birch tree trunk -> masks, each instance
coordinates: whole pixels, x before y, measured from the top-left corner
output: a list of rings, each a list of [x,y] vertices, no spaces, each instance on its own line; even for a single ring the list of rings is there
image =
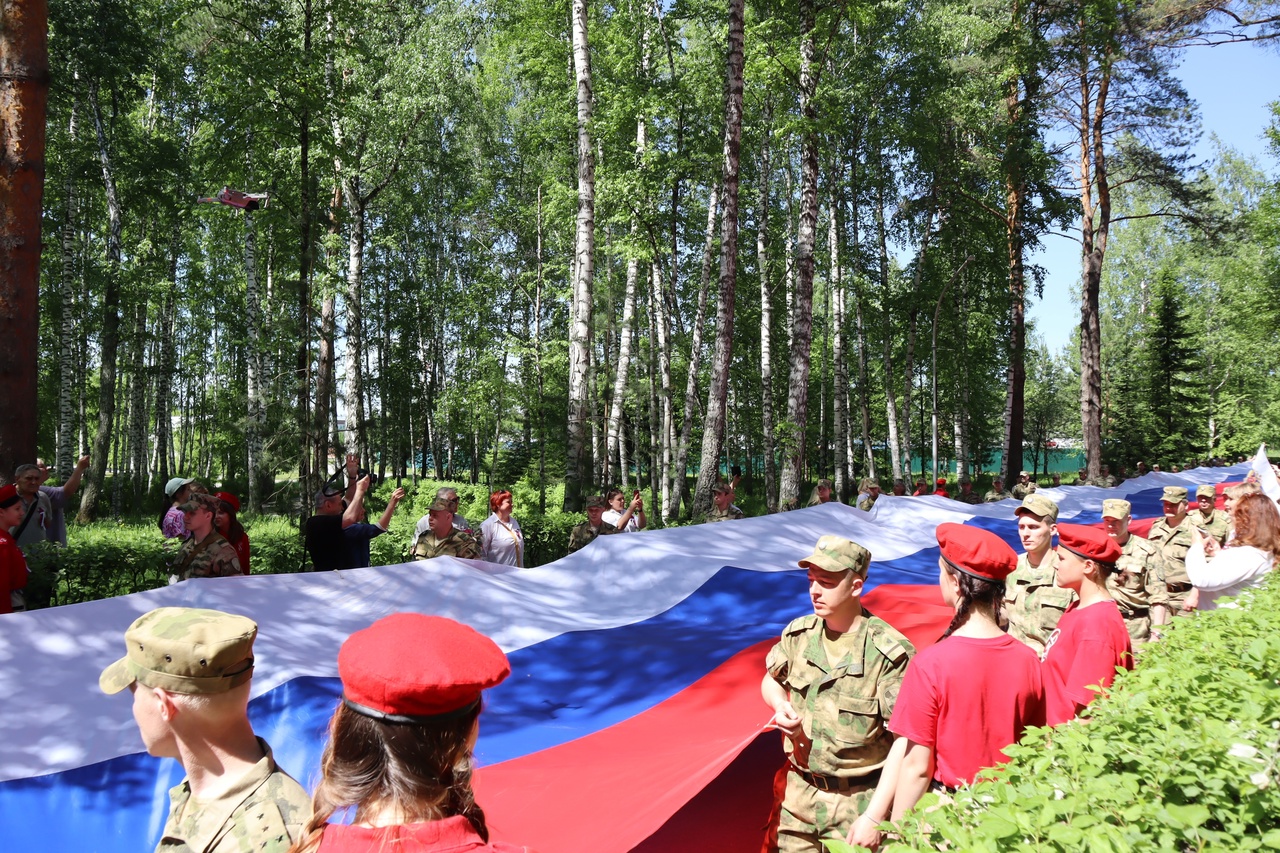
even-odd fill
[[[261,513],[261,501],[258,477],[263,449],[263,433],[265,421],[261,391],[263,371],[261,334],[262,316],[257,279],[256,240],[255,226],[251,211],[244,210],[246,294],[246,322],[248,335],[247,384],[248,407],[246,429],[247,460],[248,510],[255,515]]]
[[[925,256],[931,241],[936,210],[931,197],[931,205],[927,212],[925,225],[918,257],[913,275],[913,290],[908,313],[908,325],[904,364],[903,415],[901,422],[902,445],[905,452],[905,473],[908,480],[912,477],[912,467],[911,462],[913,455],[911,422],[915,367],[915,352],[917,340],[919,308],[922,296],[922,279]]]
[[[787,417],[788,437],[783,449],[784,456],[779,499],[782,509],[799,506],[807,411],[812,333],[812,306],[817,208],[818,140],[814,99],[816,90],[818,66],[815,60],[815,14],[812,0],[800,0],[800,19],[802,31],[800,73],[800,106],[803,119],[800,216],[796,244],[796,287],[794,296]]]
[[[107,203],[108,221],[106,277],[103,300],[102,330],[100,340],[100,357],[99,418],[92,451],[88,480],[83,490],[78,519],[81,523],[93,521],[105,476],[114,421],[116,390],[116,366],[119,338],[120,266],[123,218],[114,175],[114,165],[108,145],[98,95],[97,81],[90,79],[88,90],[88,99],[94,123]]]
[[[61,481],[65,483],[72,474],[74,464],[72,391],[76,380],[74,353],[74,293],[73,283],[76,272],[76,211],[78,203],[74,170],[68,169],[64,187],[64,218],[61,231],[60,328],[58,340],[59,362],[59,419],[56,467]],[[73,96],[68,127],[68,137],[72,146],[76,145],[78,133],[78,98]]]
[[[708,195],[708,214],[697,306],[690,344],[689,367],[685,394],[684,413],[674,471],[677,492],[674,498],[673,513],[667,518],[674,519],[678,514],[681,498],[685,503],[687,508],[692,514],[692,501],[689,494],[686,475],[693,422],[698,406],[698,387],[697,378],[700,373],[710,276],[715,250],[715,229],[717,217],[720,186],[713,184]]]
[[[850,492],[848,477],[846,392],[848,381],[844,347],[845,307],[845,294],[840,255],[840,236],[843,232],[841,218],[842,201],[839,189],[842,185],[842,176],[833,168],[829,231],[830,269],[829,279],[832,296],[832,356],[834,364],[834,400],[833,423],[835,463],[834,482],[836,494],[843,500],[847,500]]]
[[[725,127],[723,139],[723,176],[724,210],[721,228],[721,246],[715,347],[708,392],[707,416],[704,428],[702,451],[693,504],[693,514],[696,519],[711,509],[711,490],[719,472],[719,462],[725,425],[730,366],[732,355],[735,292],[736,288],[740,157],[743,99],[744,0],[728,0],[727,60],[725,92]]]
[[[671,517],[672,507],[673,447],[674,441],[673,411],[670,345],[671,335],[671,326],[660,266],[656,261],[651,264],[651,308],[656,319],[658,365],[660,385],[661,423],[661,468],[659,472],[661,499],[660,511],[664,518]]]
[[[768,228],[770,207],[771,103],[766,102],[763,124],[766,129],[761,144],[758,206],[757,211],[757,261],[760,283],[760,376],[765,492],[766,508],[771,513],[777,511],[777,476],[773,402],[772,358],[771,339],[773,321],[771,268],[768,250]]]
[[[876,220],[878,251],[878,266],[885,324],[883,351],[883,366],[885,382],[888,443],[892,473],[895,480],[903,477],[898,422],[898,413],[892,355],[892,336],[890,332],[893,310],[893,302],[887,245],[887,230],[885,221],[884,176],[881,175],[877,191]]]
[[[177,351],[174,336],[178,268],[181,249],[179,223],[175,220],[171,231],[168,264],[168,280],[164,283],[165,295],[161,310],[159,360],[155,397],[156,439],[156,453],[157,463],[152,473],[154,479],[163,485],[171,478],[172,432],[172,379],[174,375]]]
[[[592,281],[594,266],[594,224],[595,167],[592,137],[592,84],[588,37],[588,0],[572,0],[572,55],[577,94],[578,200],[574,249],[574,267],[569,355],[566,479],[563,506],[564,511],[579,512],[589,468],[586,462],[586,429],[591,351]]]
[[[363,355],[364,351],[362,303],[363,259],[365,236],[365,215],[363,202],[360,196],[359,176],[352,176],[345,179],[342,184],[348,215],[348,250],[345,299],[347,340],[346,347],[346,451],[355,454],[363,466],[367,461],[367,444],[365,432]]]

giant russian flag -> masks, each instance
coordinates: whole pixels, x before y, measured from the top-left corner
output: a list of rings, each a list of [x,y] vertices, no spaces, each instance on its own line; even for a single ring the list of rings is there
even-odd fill
[[[0,617],[0,836],[3,850],[145,851],[154,848],[168,810],[167,790],[183,777],[179,764],[144,754],[127,696],[104,696],[97,687],[98,672],[121,654],[123,631],[137,615],[164,604],[207,607],[245,614],[260,624],[250,715],[284,769],[313,789],[328,720],[340,696],[335,656],[348,634],[391,612],[410,610],[447,615],[493,637],[511,658],[512,677],[487,694],[478,747],[478,795],[495,838],[525,844],[543,853],[705,849],[705,837],[720,851],[758,849],[777,737],[756,741],[771,717],[759,696],[764,654],[789,620],[810,611],[806,582],[796,564],[824,533],[844,536],[866,545],[874,555],[864,603],[922,647],[932,642],[951,618],[937,591],[936,524],[949,521],[981,525],[1017,546],[1013,501],[974,507],[945,499],[885,497],[869,513],[837,504],[742,521],[606,537],[553,564],[523,571],[452,559],[340,572],[200,580],[108,600]],[[1244,474],[1241,467],[1144,476],[1114,489],[1071,487],[1044,491],[1061,506],[1061,520],[1096,523],[1105,497],[1128,497],[1136,518],[1159,516],[1162,486],[1215,483]],[[717,807],[693,816],[682,806],[721,790]]]

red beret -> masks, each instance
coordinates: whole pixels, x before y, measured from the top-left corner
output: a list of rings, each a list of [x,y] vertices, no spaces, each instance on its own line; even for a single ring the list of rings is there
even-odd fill
[[[19,500],[15,484],[9,484],[4,486],[0,487],[0,508],[6,508]]]
[[[1073,524],[1058,524],[1058,534],[1059,546],[1078,555],[1084,559],[1106,564],[1114,564],[1122,555],[1122,548],[1103,530],[1095,527]]]
[[[946,478],[939,478],[935,481],[937,486],[944,486],[948,484]]]
[[[479,699],[482,690],[500,683],[511,671],[505,655],[491,639],[463,624],[447,618],[414,613],[397,613],[386,617],[351,635],[343,644],[338,655],[338,669],[347,706],[369,717],[412,723],[417,718],[444,715],[467,708]]]
[[[228,492],[217,492],[214,496],[219,500],[228,504],[232,507],[234,512],[239,513],[240,509],[240,503],[238,499],[235,495]]]
[[[945,523],[938,526],[935,533],[944,560],[961,572],[987,580],[1004,581],[1017,566],[1017,557],[1011,547],[993,533],[979,528],[956,523]]]

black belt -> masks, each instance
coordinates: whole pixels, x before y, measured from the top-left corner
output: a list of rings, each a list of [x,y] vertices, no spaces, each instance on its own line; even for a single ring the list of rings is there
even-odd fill
[[[1149,614],[1149,608],[1145,607],[1133,608],[1127,609],[1121,608],[1121,614],[1123,618],[1128,619],[1144,617]]]
[[[881,769],[879,768],[863,776],[848,777],[837,777],[814,774],[791,764],[789,769],[801,777],[810,785],[821,790],[829,792],[846,792],[855,787],[873,786],[878,783],[881,775]]]
[[[930,793],[951,795],[955,793],[957,788],[945,785],[941,782],[936,780],[932,780],[929,786],[928,790]]]
[[[1190,583],[1168,583],[1167,581],[1165,585],[1168,592],[1175,593],[1190,591],[1194,586]]]

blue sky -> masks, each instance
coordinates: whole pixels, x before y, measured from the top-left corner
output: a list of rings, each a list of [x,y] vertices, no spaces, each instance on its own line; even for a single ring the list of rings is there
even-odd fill
[[[1205,132],[1196,151],[1199,159],[1206,160],[1211,156],[1210,132],[1227,145],[1255,158],[1262,169],[1274,177],[1280,170],[1262,135],[1271,121],[1270,104],[1280,98],[1280,54],[1274,46],[1266,48],[1247,44],[1187,47],[1179,73],[1190,96],[1198,103]],[[1049,234],[1042,250],[1030,259],[1047,270],[1043,301],[1033,299],[1028,307],[1028,317],[1036,322],[1036,331],[1054,352],[1069,344],[1072,331],[1079,323],[1079,304],[1076,295],[1080,274],[1079,242]]]

